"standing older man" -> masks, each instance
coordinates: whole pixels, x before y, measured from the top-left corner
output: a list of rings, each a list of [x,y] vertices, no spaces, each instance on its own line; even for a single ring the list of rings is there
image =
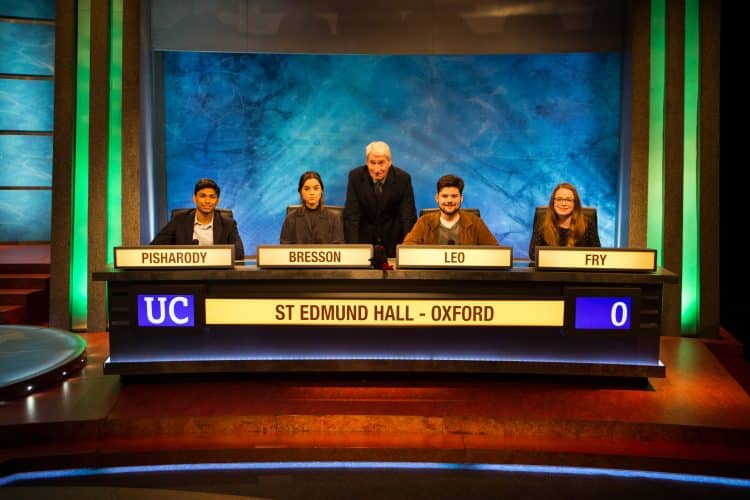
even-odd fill
[[[401,243],[405,235],[409,232],[416,221],[416,211],[413,190],[410,175],[403,170],[393,165],[390,147],[384,142],[379,141],[368,144],[366,148],[366,165],[357,167],[349,172],[346,200],[344,210],[344,229],[346,241],[350,243],[371,243],[377,246],[382,245],[388,257],[395,257],[397,244]]]

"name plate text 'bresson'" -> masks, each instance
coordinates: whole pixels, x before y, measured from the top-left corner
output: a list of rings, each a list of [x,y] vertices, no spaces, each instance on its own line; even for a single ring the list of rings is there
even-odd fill
[[[206,298],[206,325],[209,325],[340,326],[437,326],[441,327],[466,326],[522,326],[555,327],[564,326],[564,300],[469,300],[453,301],[449,300],[355,299],[288,299],[284,298],[264,299],[230,299]]]
[[[209,246],[187,245],[177,246],[151,246],[129,247],[114,247],[115,254],[114,267],[127,269],[148,268],[155,269],[168,268],[172,269],[183,268],[233,268],[234,245],[217,245]]]
[[[582,269],[594,271],[599,270],[611,271],[615,270],[630,271],[645,271],[652,272],[656,270],[656,251],[651,249],[623,249],[587,248],[537,247],[537,259],[536,266],[538,270],[551,269]]]
[[[482,268],[505,269],[512,267],[512,247],[482,246],[426,245],[399,245],[397,249],[397,268]]]
[[[257,247],[257,267],[262,268],[366,268],[371,267],[371,259],[373,255],[373,246],[366,244],[352,244],[350,245],[261,245]]]

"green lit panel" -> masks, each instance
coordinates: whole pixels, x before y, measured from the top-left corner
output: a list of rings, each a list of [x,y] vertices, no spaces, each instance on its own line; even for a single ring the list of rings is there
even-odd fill
[[[109,104],[108,144],[107,201],[107,263],[113,263],[113,248],[122,244],[122,156],[122,126],[122,58],[123,14],[122,0],[111,0],[110,47],[110,68],[109,75],[110,81]]]
[[[694,334],[698,332],[700,313],[700,205],[699,138],[698,134],[699,120],[699,102],[700,64],[699,59],[700,45],[699,0],[687,0],[685,6],[685,50],[684,113],[683,208],[683,244],[681,304],[682,308],[682,333]]]
[[[85,329],[87,324],[87,295],[88,271],[87,267],[88,255],[87,247],[88,239],[88,222],[89,128],[90,68],[90,0],[78,0],[78,22],[76,68],[76,112],[72,200],[70,298],[72,328],[78,330]]]
[[[665,87],[666,19],[666,9],[665,0],[652,0],[651,5],[651,36],[650,59],[650,90],[649,135],[648,184],[647,239],[647,247],[657,250],[657,265],[663,266],[664,208],[664,121]]]

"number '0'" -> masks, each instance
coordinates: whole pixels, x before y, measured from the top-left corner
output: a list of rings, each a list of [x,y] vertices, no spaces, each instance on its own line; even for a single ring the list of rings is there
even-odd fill
[[[628,320],[628,309],[627,304],[621,301],[618,301],[613,304],[611,309],[610,316],[611,322],[613,326],[618,327],[625,325]]]

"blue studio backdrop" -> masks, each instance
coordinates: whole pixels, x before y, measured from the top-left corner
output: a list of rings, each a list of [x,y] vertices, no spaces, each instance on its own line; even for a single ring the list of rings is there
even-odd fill
[[[298,203],[297,180],[304,170],[318,170],[323,177],[327,204],[344,205],[348,170],[364,163],[364,148],[370,141],[381,140],[390,143],[394,164],[412,174],[417,209],[435,206],[435,182],[443,174],[454,173],[465,179],[464,207],[476,207],[501,244],[513,247],[514,257],[526,257],[535,206],[547,204],[552,188],[562,180],[576,184],[585,205],[598,208],[600,236],[603,246],[614,246],[620,152],[621,52],[549,54],[446,56],[238,54],[233,53],[163,52],[163,69],[167,190],[167,209],[192,206],[193,185],[199,177],[212,177],[222,186],[221,207],[233,208],[248,255],[255,253],[255,245],[277,243],[287,204]]]
[[[54,127],[54,52],[55,28],[55,0],[44,0],[32,2],[17,0],[2,0],[0,4],[0,88],[0,185],[0,242],[46,242],[50,240],[51,229],[52,179],[52,146]],[[15,20],[24,19],[24,23]]]

